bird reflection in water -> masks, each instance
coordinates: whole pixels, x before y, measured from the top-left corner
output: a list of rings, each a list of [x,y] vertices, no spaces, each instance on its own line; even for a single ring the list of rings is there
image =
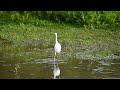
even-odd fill
[[[18,70],[18,68],[20,68],[19,64],[15,64],[15,75],[16,77],[14,78],[19,79]]]
[[[60,80],[60,68],[58,67],[58,63],[56,66],[54,63],[54,68],[53,72],[54,76],[54,79],[58,79],[55,77],[59,77]]]

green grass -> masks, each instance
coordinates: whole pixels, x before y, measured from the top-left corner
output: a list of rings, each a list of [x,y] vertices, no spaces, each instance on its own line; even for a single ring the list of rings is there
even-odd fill
[[[63,32],[73,28],[74,29],[73,27],[63,24],[58,24],[47,21],[46,20],[42,21],[40,19],[39,23],[40,21],[40,26],[36,26],[29,24],[12,24],[14,23],[3,25],[0,27],[0,32],[1,30],[0,35],[1,37],[10,41],[14,43],[26,42],[27,41],[31,40],[44,39],[45,41],[52,40],[50,39],[54,37],[54,33],[56,32],[60,34],[58,35],[62,35]],[[66,34],[64,38],[66,38],[67,35],[68,38],[68,33]],[[63,31],[60,30],[63,29]],[[49,40],[46,40],[47,39]]]
[[[60,42],[73,44],[76,43],[90,45],[97,43],[112,43],[120,45],[120,33],[119,31],[115,31],[97,30],[91,30],[84,28],[78,28],[67,24],[61,23],[63,24],[58,23],[54,23],[50,21],[44,20],[40,20],[38,21],[40,26],[36,26],[31,24],[23,24],[25,23],[16,24],[12,23],[3,25],[0,27],[0,36],[5,39],[14,43],[18,43],[25,42],[32,40],[38,40],[38,39],[42,40],[47,43],[53,43],[54,41],[54,33],[57,32],[58,34],[58,39]]]
[[[0,29],[0,46],[1,52],[3,51],[5,52],[14,54],[17,58],[20,54],[21,56],[21,52],[31,52],[31,48],[33,52],[32,53],[28,55],[28,57],[35,58],[40,58],[38,57],[45,58],[49,56],[52,57],[54,52],[53,48],[54,46],[55,41],[55,37],[54,32],[58,33],[58,41],[61,43],[62,47],[62,54],[61,58],[65,58],[66,57],[70,58],[76,56],[80,57],[79,51],[80,52],[81,52],[87,56],[92,55],[100,54],[101,55],[106,56],[110,54],[120,55],[120,31],[118,30],[108,30],[98,29],[86,27],[77,27],[73,25],[66,23],[62,22],[60,23],[56,23],[52,21],[45,20],[41,20],[34,18],[32,18],[28,20],[28,23],[21,22],[17,23],[13,22],[4,24],[1,24]],[[11,45],[12,45],[16,47],[15,49],[10,49]],[[36,48],[38,47],[39,49],[34,51],[34,47]],[[22,56],[27,57],[27,54],[26,55],[22,55]]]

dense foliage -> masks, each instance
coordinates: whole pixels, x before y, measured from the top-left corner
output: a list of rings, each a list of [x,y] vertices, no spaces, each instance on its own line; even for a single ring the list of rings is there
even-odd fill
[[[120,26],[120,12],[118,11],[0,11],[0,23],[1,25],[9,23],[25,23],[23,24],[30,23],[35,25],[39,25],[39,20],[44,19],[59,23],[65,23],[70,24],[81,27],[85,27],[101,29],[113,29],[117,30]]]

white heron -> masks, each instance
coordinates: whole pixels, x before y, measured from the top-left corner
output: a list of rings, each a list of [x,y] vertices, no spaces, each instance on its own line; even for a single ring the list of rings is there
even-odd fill
[[[54,61],[54,71],[53,69],[54,78],[55,80],[56,76],[59,76],[60,75],[60,71],[59,67],[55,65],[55,57],[58,52],[59,54],[61,50],[61,46],[59,42],[58,44],[57,37],[57,33],[55,33],[56,38],[55,39],[55,43],[54,48],[55,52]]]
[[[55,44],[54,49],[55,51],[55,55],[56,57],[56,53],[60,53],[61,49],[61,46],[59,42],[58,44],[57,37],[57,33],[55,33],[56,39],[55,40]]]

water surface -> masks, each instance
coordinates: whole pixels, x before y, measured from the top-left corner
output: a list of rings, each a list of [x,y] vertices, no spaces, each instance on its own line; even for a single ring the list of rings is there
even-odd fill
[[[28,44],[24,46],[6,45],[1,45],[0,50],[0,79],[54,79],[54,73],[53,75],[54,65],[54,52],[53,45],[44,46],[37,44],[39,45],[32,45]],[[82,46],[78,45],[74,46],[63,45],[62,48],[61,54],[59,54],[56,58],[56,66],[57,64],[60,70],[60,74],[59,77],[55,77],[58,79],[110,79],[108,78],[115,79],[119,79],[120,77],[120,58],[119,53],[117,54],[113,54],[103,55],[103,56],[97,53],[98,54],[91,55],[93,54],[88,54],[89,52],[93,52],[95,48],[91,49],[83,49]]]

